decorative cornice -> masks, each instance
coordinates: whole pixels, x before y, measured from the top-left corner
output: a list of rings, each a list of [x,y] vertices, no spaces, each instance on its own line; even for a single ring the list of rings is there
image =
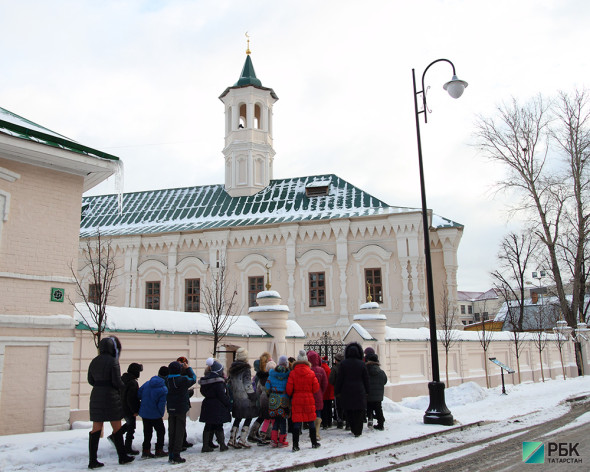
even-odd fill
[[[15,181],[21,177],[20,174],[11,171],[5,168],[1,167],[0,168],[0,179],[6,180],[10,182],[14,182]]]
[[[0,278],[18,279],[22,280],[39,281],[47,282],[66,283],[74,283],[76,282],[75,278],[71,277],[67,277],[51,275],[37,275],[17,273],[4,272],[0,272]]]

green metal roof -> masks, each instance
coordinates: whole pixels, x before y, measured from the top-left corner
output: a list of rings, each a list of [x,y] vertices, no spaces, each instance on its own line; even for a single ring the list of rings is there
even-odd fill
[[[247,55],[239,80],[233,86],[238,86],[252,85],[260,87],[263,86],[261,82],[256,76],[253,64],[250,55]]]
[[[277,96],[272,88],[262,86],[262,82],[257,78],[251,58],[248,53],[242,71],[238,80],[233,86],[229,87],[223,92],[219,98],[223,98],[232,89],[242,88],[245,87],[252,86],[259,89],[269,91],[272,97],[276,100],[278,100],[278,96]]]
[[[223,185],[211,185],[183,188],[127,193],[123,195],[123,210],[119,213],[117,195],[92,196],[83,198],[82,208],[81,237],[92,237],[98,228],[102,234],[110,236],[198,231],[222,228],[232,228],[348,218],[414,211],[418,209],[391,206],[333,174],[272,180],[266,188],[251,196],[231,197],[225,190]],[[320,183],[329,186],[328,195],[306,196],[306,187],[313,187]]]
[[[120,160],[117,156],[112,155],[80,144],[64,136],[59,134],[5,109],[0,106],[0,133],[50,146],[59,148],[85,155],[112,160]]]

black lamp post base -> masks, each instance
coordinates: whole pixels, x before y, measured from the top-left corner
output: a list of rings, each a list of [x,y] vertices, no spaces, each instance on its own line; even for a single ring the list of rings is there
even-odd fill
[[[444,391],[445,387],[444,383],[433,381],[428,384],[430,399],[430,404],[424,416],[424,424],[435,424],[451,426],[455,423],[452,415],[445,403]]]

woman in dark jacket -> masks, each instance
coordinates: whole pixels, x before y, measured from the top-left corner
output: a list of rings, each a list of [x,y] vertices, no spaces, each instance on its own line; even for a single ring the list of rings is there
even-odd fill
[[[116,336],[101,339],[99,346],[99,355],[93,359],[89,365],[87,379],[92,388],[89,405],[90,419],[94,424],[89,435],[89,463],[88,468],[93,469],[101,467],[105,465],[97,460],[97,453],[104,421],[110,421],[113,432],[110,437],[116,448],[120,465],[133,461],[134,457],[126,454],[123,436],[124,431],[121,427],[121,421],[123,417],[123,412],[120,392],[124,386],[121,377],[119,361],[119,356],[121,349],[121,344]]]
[[[239,348],[236,352],[236,359],[229,368],[229,381],[233,404],[232,414],[234,418],[234,422],[231,431],[230,438],[228,445],[235,448],[247,448],[251,447],[247,440],[250,425],[253,418],[257,416],[258,412],[258,407],[256,403],[257,398],[252,383],[251,365],[248,362],[248,351],[244,348]],[[236,439],[240,423],[243,418],[245,420],[241,430],[239,443]]]
[[[223,375],[223,366],[216,360],[212,358],[208,358],[206,362],[207,366],[205,374],[198,382],[200,386],[200,391],[204,398],[201,409],[200,421],[205,423],[203,434],[203,443],[202,452],[213,452],[214,448],[212,444],[214,434],[220,444],[220,451],[224,451],[228,449],[224,439],[223,423],[231,422],[231,416],[230,412],[231,406],[230,399],[227,393],[226,388],[225,379]]]
[[[340,364],[335,385],[335,394],[339,396],[339,401],[344,411],[352,433],[357,437],[362,434],[363,424],[363,416],[367,406],[367,395],[369,391],[369,383],[367,367],[363,361],[363,351],[361,346],[357,342],[352,342],[345,347],[345,358]]]

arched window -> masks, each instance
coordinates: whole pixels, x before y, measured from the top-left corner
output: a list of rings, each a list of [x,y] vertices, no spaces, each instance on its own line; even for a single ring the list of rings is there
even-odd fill
[[[261,129],[261,108],[259,104],[255,104],[254,113],[254,126],[252,126],[256,129]]]
[[[247,128],[247,109],[246,104],[241,104],[239,110],[239,123],[238,128]]]

